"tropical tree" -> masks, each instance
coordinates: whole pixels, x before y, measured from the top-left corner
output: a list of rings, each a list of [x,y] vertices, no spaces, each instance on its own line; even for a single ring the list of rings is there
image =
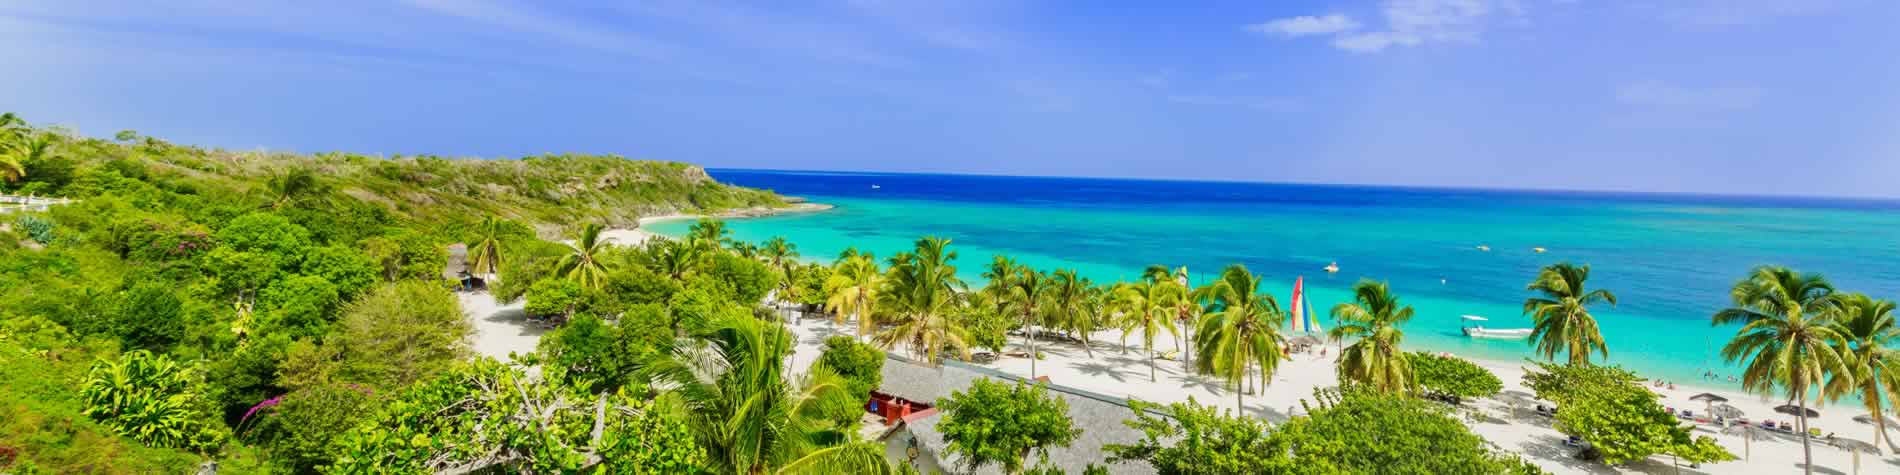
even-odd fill
[[[1235,391],[1237,413],[1244,413],[1243,395],[1247,380],[1256,365],[1259,369],[1259,380],[1263,385],[1268,382],[1284,355],[1285,340],[1278,330],[1285,317],[1272,296],[1259,291],[1261,280],[1239,263],[1226,268],[1204,292],[1215,304],[1216,310],[1201,321],[1196,342],[1199,352],[1196,356],[1196,367],[1200,372],[1222,376]]]
[[[1157,304],[1172,308],[1174,320],[1186,334],[1177,339],[1177,347],[1181,347],[1180,341],[1185,340],[1191,343],[1194,341],[1192,332],[1198,324],[1203,308],[1195,290],[1189,286],[1188,269],[1184,266],[1173,269],[1160,265],[1150,265],[1143,273],[1143,280],[1162,285],[1168,289],[1165,293],[1161,294],[1164,298]],[[1183,361],[1193,361],[1192,351],[1194,345],[1190,344],[1183,348],[1190,354],[1184,355]]]
[[[999,465],[1004,473],[1022,473],[1031,453],[1051,447],[1068,447],[1083,431],[1076,427],[1068,415],[1068,403],[1061,397],[1050,394],[1045,386],[993,381],[987,377],[974,380],[967,391],[954,391],[951,396],[939,399],[936,404],[945,414],[937,426],[947,442],[946,452],[961,455],[966,469],[972,472],[990,465]]]
[[[668,277],[677,282],[684,282],[687,276],[705,262],[711,251],[701,246],[688,242],[668,240],[650,240],[647,252],[655,271]]]
[[[26,174],[25,166],[43,159],[50,152],[52,143],[48,135],[41,135],[33,137],[0,141],[0,178],[10,182],[17,181],[24,178]]]
[[[1756,268],[1731,290],[1732,307],[1713,314],[1712,324],[1716,326],[1739,324],[1743,325],[1721,352],[1729,362],[1746,361],[1742,381],[1745,390],[1766,395],[1773,394],[1780,389],[1800,407],[1798,428],[1802,436],[1806,471],[1811,474],[1812,457],[1806,410],[1811,392],[1821,388],[1826,376],[1851,372],[1847,355],[1835,343],[1847,340],[1836,325],[1834,317],[1840,313],[1832,304],[1833,287],[1819,274],[1801,274],[1785,267],[1764,266]]]
[[[1002,255],[995,255],[987,269],[980,276],[986,280],[985,286],[978,292],[988,295],[993,303],[998,305],[997,311],[1006,311],[1008,296],[1014,289],[1014,281],[1017,276],[1020,265],[1010,258]]]
[[[604,228],[600,223],[587,223],[582,226],[572,242],[568,243],[571,251],[556,263],[556,273],[559,277],[575,280],[585,287],[597,290],[606,279],[609,272],[606,264],[600,258],[610,244],[600,239],[600,235]]]
[[[1884,440],[1890,449],[1900,452],[1886,432],[1882,403],[1884,399],[1900,397],[1900,325],[1895,322],[1895,302],[1875,299],[1860,293],[1834,294],[1831,304],[1836,326],[1835,331],[1843,337],[1846,371],[1832,374],[1823,390],[1827,399],[1835,399],[1856,393],[1868,411],[1875,428],[1875,436],[1872,440],[1878,455],[1878,444]]]
[[[710,329],[672,348],[672,357],[656,359],[643,374],[674,389],[670,391],[678,396],[701,446],[705,447],[718,473],[760,474],[771,473],[893,473],[884,459],[882,444],[867,442],[831,442],[848,440],[848,436],[828,427],[822,411],[832,399],[854,397],[846,392],[846,382],[822,365],[802,376],[787,375],[784,360],[795,343],[794,337],[779,325],[749,317],[723,318]]]
[[[1147,280],[1138,284],[1118,284],[1113,292],[1120,304],[1122,315],[1118,325],[1123,335],[1124,342],[1129,334],[1138,334],[1149,362],[1151,381],[1157,381],[1155,365],[1154,340],[1163,330],[1176,337],[1178,346],[1179,330],[1175,323],[1173,309],[1165,305],[1171,293],[1176,292],[1172,286],[1161,281]]]
[[[1088,341],[1088,334],[1094,330],[1095,325],[1093,308],[1097,306],[1096,289],[1090,280],[1084,277],[1080,277],[1074,269],[1061,269],[1051,274],[1050,304],[1044,307],[1052,321],[1061,327],[1079,334],[1088,357],[1092,359],[1092,349]]]
[[[874,328],[874,317],[883,281],[883,277],[875,260],[868,256],[854,256],[838,263],[824,287],[828,295],[825,305],[826,310],[833,313],[841,324],[846,314],[852,314],[857,320],[857,335],[860,340]]]
[[[499,273],[503,264],[503,245],[502,240],[505,232],[505,222],[493,216],[486,216],[476,228],[477,234],[475,243],[468,247],[468,258],[470,262],[470,270],[487,274],[490,281]]]
[[[1538,292],[1539,296],[1527,299],[1523,306],[1524,312],[1533,318],[1534,326],[1530,340],[1541,356],[1552,360],[1558,352],[1567,353],[1572,364],[1589,364],[1590,353],[1597,352],[1607,358],[1607,347],[1594,317],[1589,313],[1588,306],[1600,303],[1616,304],[1617,300],[1613,293],[1603,289],[1587,290],[1585,284],[1590,272],[1590,266],[1558,263],[1543,268],[1526,289]]]
[[[792,301],[791,293],[795,287],[793,277],[798,255],[795,245],[782,236],[773,238],[760,248],[760,252],[774,270],[781,272],[785,277],[780,282],[778,289],[780,293],[779,300],[786,302]]]
[[[880,334],[877,340],[884,349],[889,350],[899,343],[909,344],[913,350],[933,363],[939,362],[939,353],[946,345],[957,351],[963,358],[968,359],[967,333],[950,319],[952,310],[959,304],[964,283],[956,276],[956,267],[950,263],[956,258],[956,253],[948,249],[951,240],[935,237],[927,237],[916,242],[916,251],[895,255],[890,260],[890,269],[885,279],[885,289],[877,297],[881,300],[877,305],[891,316],[894,327]]]
[[[308,198],[321,195],[325,190],[325,186],[314,170],[307,167],[297,166],[272,175],[266,182],[272,201],[269,207],[274,209]]]
[[[1396,393],[1413,389],[1417,384],[1410,359],[1399,347],[1404,333],[1397,327],[1413,317],[1414,311],[1410,306],[1402,306],[1397,296],[1391,293],[1387,283],[1362,280],[1353,287],[1354,302],[1337,304],[1330,314],[1341,323],[1329,331],[1329,337],[1336,342],[1349,338],[1359,338],[1351,345],[1343,349],[1337,362],[1337,371],[1341,380],[1366,384],[1370,389],[1387,393]]]
[[[1029,351],[1031,375],[1032,380],[1037,376],[1036,362],[1041,357],[1037,350],[1036,337],[1037,320],[1050,297],[1053,287],[1046,273],[1023,266],[1018,266],[1014,272],[1014,278],[1009,280],[1010,288],[1002,304],[1008,309],[1006,313],[1021,316],[1024,326],[1024,332]]]
[[[727,229],[724,221],[710,218],[702,218],[689,227],[686,240],[690,243],[715,249],[727,245],[735,245],[739,243],[731,237],[731,232]]]

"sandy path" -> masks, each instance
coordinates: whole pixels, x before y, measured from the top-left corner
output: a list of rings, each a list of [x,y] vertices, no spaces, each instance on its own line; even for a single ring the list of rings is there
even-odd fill
[[[500,304],[488,292],[458,292],[458,297],[464,311],[474,328],[473,347],[476,353],[507,362],[510,352],[525,354],[534,351],[541,335],[547,330],[530,324],[525,320],[524,303]]]

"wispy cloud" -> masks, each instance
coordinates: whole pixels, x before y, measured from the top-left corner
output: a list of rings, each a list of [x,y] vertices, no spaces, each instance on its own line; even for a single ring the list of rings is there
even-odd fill
[[[1758,87],[1748,86],[1687,87],[1661,81],[1650,80],[1626,84],[1616,89],[1616,99],[1627,104],[1658,107],[1714,109],[1743,109],[1752,107],[1759,102],[1762,92]]]
[[[406,4],[438,14],[495,27],[552,38],[577,47],[610,52],[646,59],[663,59],[675,56],[678,52],[675,46],[623,31],[595,27],[581,20],[552,16],[532,8],[522,8],[506,2],[479,0],[403,0]]]
[[[1335,34],[1355,30],[1360,27],[1359,23],[1342,14],[1332,14],[1323,16],[1301,16],[1279,19],[1247,26],[1246,30],[1258,33],[1277,35],[1290,38],[1303,36]]]
[[[1380,7],[1381,28],[1366,30],[1358,22],[1343,14],[1291,17],[1248,26],[1247,30],[1293,38],[1307,36],[1332,36],[1332,46],[1343,50],[1361,53],[1375,53],[1397,46],[1415,46],[1438,43],[1477,43],[1485,30],[1499,17],[1522,19],[1523,10],[1516,0],[1385,0]]]
[[[1285,112],[1296,109],[1297,102],[1289,98],[1281,97],[1257,96],[1214,95],[1202,94],[1173,94],[1166,97],[1169,102],[1178,104],[1200,106],[1237,107],[1264,111]]]

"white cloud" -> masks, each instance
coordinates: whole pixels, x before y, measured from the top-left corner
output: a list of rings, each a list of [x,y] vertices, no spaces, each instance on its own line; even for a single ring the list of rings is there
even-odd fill
[[[1323,16],[1301,16],[1279,19],[1247,26],[1248,31],[1265,34],[1275,34],[1286,37],[1298,37],[1302,36],[1335,34],[1355,30],[1360,27],[1359,23],[1342,14],[1332,14]]]
[[[1195,94],[1172,94],[1166,97],[1167,101],[1178,104],[1201,106],[1240,107],[1265,111],[1282,112],[1290,111],[1296,108],[1296,102],[1288,98],[1263,96],[1238,96]]]
[[[1414,46],[1436,43],[1476,43],[1485,29],[1499,16],[1520,20],[1524,13],[1516,0],[1385,0],[1379,8],[1384,27],[1369,31],[1361,30],[1357,23],[1342,15],[1329,15],[1325,17],[1295,17],[1249,26],[1249,30],[1261,32],[1276,32],[1287,37],[1315,35],[1332,35],[1332,44],[1339,49],[1361,53],[1374,53],[1396,46]],[[1344,27],[1330,17],[1349,23],[1350,27]]]
[[[1759,88],[1744,86],[1728,86],[1693,88],[1654,80],[1625,84],[1617,89],[1616,96],[1619,101],[1628,104],[1659,107],[1717,109],[1744,109],[1754,106],[1760,99],[1762,93]]]

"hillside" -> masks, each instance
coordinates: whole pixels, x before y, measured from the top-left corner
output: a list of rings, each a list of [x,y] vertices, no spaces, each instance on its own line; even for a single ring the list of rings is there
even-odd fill
[[[156,138],[121,135],[125,140],[105,140],[48,132],[56,155],[28,166],[23,180],[6,188],[10,191],[86,199],[88,194],[101,194],[96,177],[88,183],[87,170],[112,170],[130,178],[178,185],[203,193],[235,193],[266,197],[285,190],[273,187],[304,173],[314,179],[307,188],[329,199],[344,199],[378,207],[401,219],[438,224],[473,220],[487,214],[534,224],[546,236],[571,223],[590,220],[613,226],[631,225],[642,215],[715,212],[744,208],[784,207],[785,201],[771,192],[719,184],[700,167],[684,163],[627,159],[617,156],[562,154],[509,159],[444,158],[433,156],[402,156],[387,158],[347,153],[300,154],[229,150],[172,144]]]

